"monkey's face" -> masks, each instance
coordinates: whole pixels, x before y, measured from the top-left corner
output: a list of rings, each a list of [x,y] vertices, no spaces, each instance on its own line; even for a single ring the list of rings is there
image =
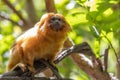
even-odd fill
[[[40,22],[40,26],[41,30],[45,31],[49,31],[47,30],[54,32],[65,32],[63,33],[70,31],[71,30],[70,26],[62,15],[60,14],[49,13],[44,15],[43,15]]]
[[[54,16],[51,17],[49,21],[49,26],[52,30],[56,31],[60,31],[60,30],[64,29],[64,28],[66,25],[65,21],[62,19],[62,17],[54,15]]]

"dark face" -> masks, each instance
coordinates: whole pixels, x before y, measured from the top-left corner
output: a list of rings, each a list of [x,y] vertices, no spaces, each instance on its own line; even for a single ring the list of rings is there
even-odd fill
[[[63,15],[59,14],[52,13],[48,13],[44,15],[43,15],[40,21],[39,26],[40,30],[45,33],[46,32],[50,32],[50,30],[53,34],[55,32],[56,35],[56,32],[61,33],[66,33],[70,31],[71,29],[69,24],[68,23],[65,19]]]
[[[51,29],[55,30],[56,31],[62,30],[64,26],[63,27],[64,21],[60,18],[62,17],[56,16],[52,16],[50,19],[50,25]]]

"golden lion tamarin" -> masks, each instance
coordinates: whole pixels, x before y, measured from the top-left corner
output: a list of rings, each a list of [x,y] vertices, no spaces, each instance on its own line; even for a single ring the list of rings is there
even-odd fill
[[[18,63],[21,63],[28,67],[28,69],[32,72],[36,71],[35,70],[33,66],[34,60],[42,59],[48,60],[52,63],[56,56],[61,50],[64,43],[67,37],[67,33],[71,30],[70,26],[65,19],[61,14],[50,13],[46,13],[48,14],[43,15],[41,19],[38,23],[36,23],[34,27],[30,29],[16,39],[16,40],[10,51],[10,58],[7,67],[7,71],[9,71],[13,69]],[[21,68],[24,70],[24,67]]]

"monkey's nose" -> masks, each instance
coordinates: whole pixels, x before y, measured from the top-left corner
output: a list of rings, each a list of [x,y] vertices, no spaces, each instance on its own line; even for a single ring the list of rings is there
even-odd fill
[[[53,22],[55,23],[52,25],[54,25],[54,29],[57,31],[58,31],[62,28],[61,23],[61,22],[57,20]]]
[[[56,24],[60,24],[60,21],[59,20],[55,20],[54,23]]]

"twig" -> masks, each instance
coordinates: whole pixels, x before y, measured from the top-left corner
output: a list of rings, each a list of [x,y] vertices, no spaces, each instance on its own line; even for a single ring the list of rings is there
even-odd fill
[[[104,59],[104,71],[106,71],[107,73],[108,63],[108,55],[110,47],[109,46],[106,50],[105,48]]]
[[[18,17],[22,20],[24,24],[27,24],[26,20],[22,17],[22,16],[15,8],[9,1],[10,0],[2,0],[9,8],[13,10],[14,14],[15,12],[17,16],[18,14]]]
[[[120,67],[119,58],[116,51],[115,50],[111,42],[108,38],[104,33],[102,33],[109,43],[115,54],[117,62],[119,65]]]
[[[108,42],[113,50],[115,54],[117,61],[117,62],[120,67],[119,56],[118,58],[117,53],[114,48],[111,42],[105,34],[101,32]],[[100,37],[100,36],[99,32],[95,26],[92,27],[98,36]]]

